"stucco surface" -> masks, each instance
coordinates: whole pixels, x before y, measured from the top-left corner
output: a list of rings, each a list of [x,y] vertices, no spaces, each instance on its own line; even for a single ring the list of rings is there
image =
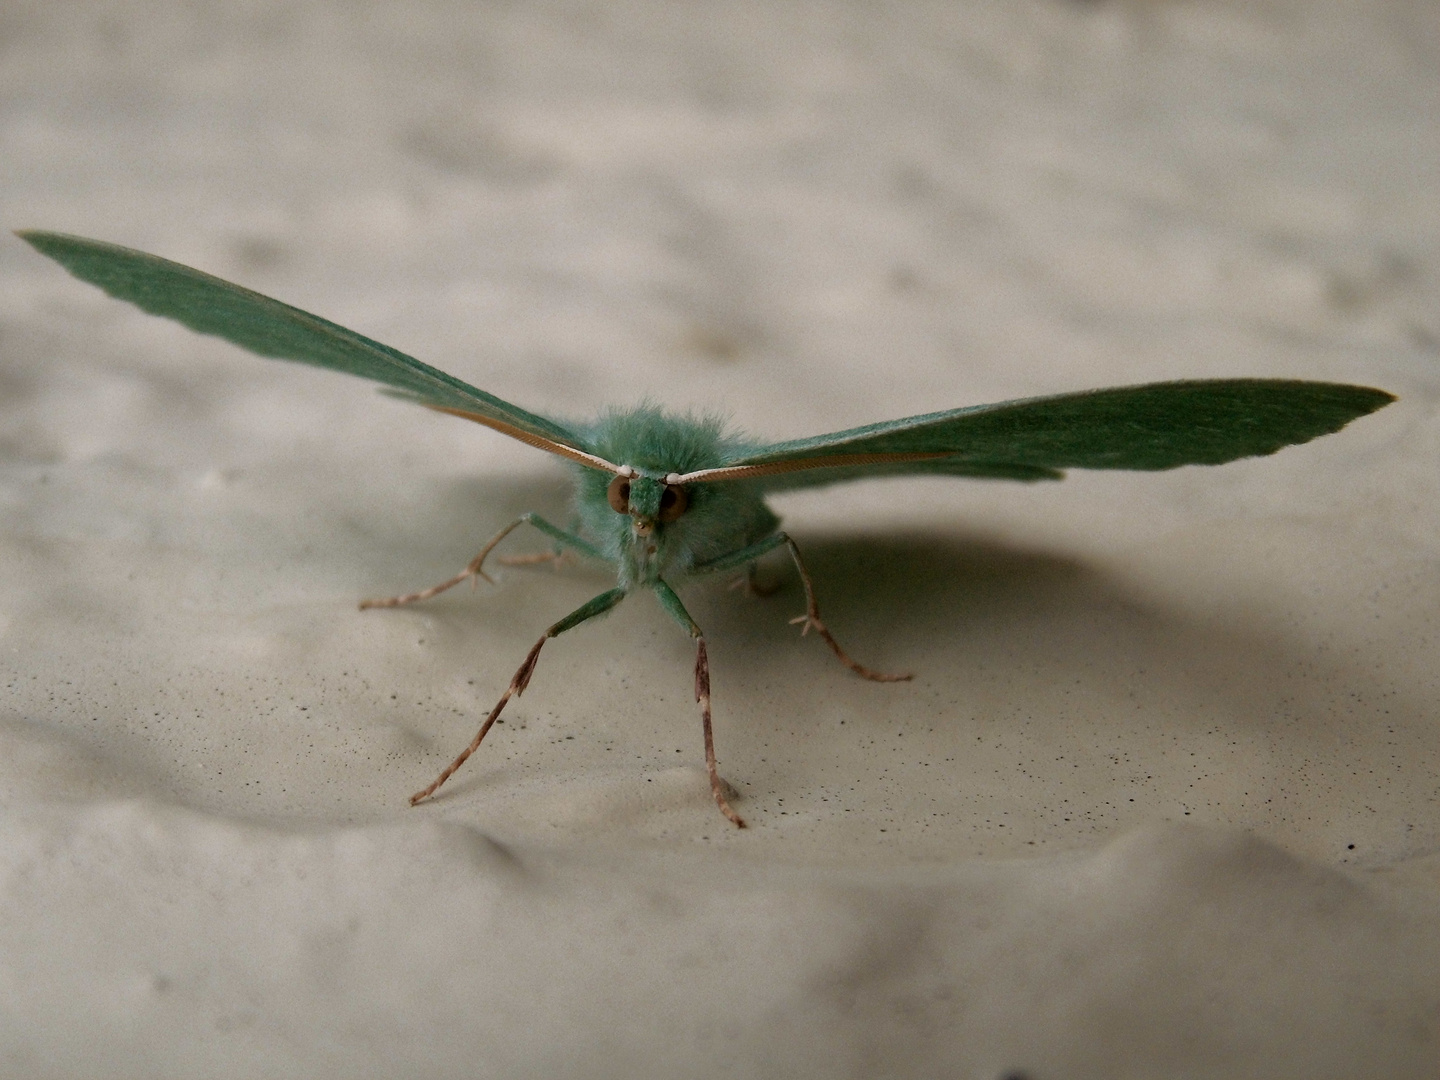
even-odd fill
[[[752,828],[734,831],[709,802],[687,640],[646,596],[548,646],[530,688],[435,802],[405,803],[464,745],[544,626],[609,585],[604,566],[515,569],[417,608],[359,612],[355,601],[445,579],[521,511],[566,516],[565,468],[491,432],[381,397],[359,381],[258,359],[107,300],[12,239],[0,245],[0,1070],[29,1076],[1142,1077],[1433,1077],[1440,1054],[1440,539],[1440,271],[1440,18],[1424,3],[1095,3],[576,5],[10,3],[0,15],[0,224],[96,235],[190,263],[351,326],[530,409],[566,418],[640,400],[725,412],[741,428],[777,440],[963,404],[1130,382],[1255,374],[1380,385],[1401,400],[1337,435],[1257,461],[1147,475],[1075,473],[1059,484],[876,480],[774,500],[808,558],[829,626],[861,661],[916,674],[900,686],[862,683],[788,623],[803,604],[782,560],[761,568],[782,589],[765,600],[699,582],[683,593],[710,642],[719,764]]]

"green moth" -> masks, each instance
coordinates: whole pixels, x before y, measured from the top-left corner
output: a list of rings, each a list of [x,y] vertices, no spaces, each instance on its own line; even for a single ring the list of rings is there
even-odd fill
[[[542,561],[570,551],[614,565],[617,584],[550,626],[533,646],[468,747],[411,804],[430,797],[477,749],[511,697],[525,691],[545,642],[610,610],[633,591],[647,589],[696,643],[695,684],[711,790],[719,810],[738,827],[745,823],[730,805],[715,762],[706,640],[673,588],[681,578],[727,571],[752,572],[757,558],[786,547],[803,583],[807,612],[793,621],[818,633],[842,663],[864,678],[886,681],[910,678],[873,671],[848,657],[823,622],[800,552],[765,502],[767,493],[875,476],[938,475],[1035,481],[1061,478],[1066,468],[1156,470],[1264,455],[1335,431],[1394,400],[1393,395],[1374,388],[1318,382],[1264,379],[1181,381],[1105,389],[947,410],[767,445],[734,435],[718,419],[676,415],[650,405],[606,411],[590,422],[564,423],[531,413],[373,340],[273,299],[168,260],[108,243],[33,230],[17,235],[75,275],[119,299],[259,354],[345,372],[383,384],[388,393],[473,421],[572,462],[576,490],[574,525],[565,530],[531,512],[509,524],[454,578],[425,590],[360,606],[396,606],[421,601],[464,581],[485,578],[486,557],[513,529],[527,523],[553,541],[554,553],[511,561]]]

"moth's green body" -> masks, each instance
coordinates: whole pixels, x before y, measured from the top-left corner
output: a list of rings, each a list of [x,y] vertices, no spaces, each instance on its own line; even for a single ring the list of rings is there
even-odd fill
[[[763,494],[755,482],[689,485],[687,510],[672,522],[659,521],[665,477],[723,466],[743,445],[727,435],[719,419],[677,416],[650,405],[606,412],[584,430],[585,445],[602,458],[635,468],[638,474],[631,482],[629,496],[630,514],[617,514],[606,498],[612,475],[582,466],[575,466],[577,534],[593,543],[600,557],[616,565],[619,586],[626,588],[653,587],[658,580],[676,581],[703,566],[773,535],[780,521],[763,502]],[[655,521],[649,535],[636,535],[635,520]]]
[[[944,475],[1033,481],[1060,478],[1066,468],[1157,470],[1264,455],[1332,432],[1395,399],[1384,391],[1366,387],[1290,380],[1240,379],[1155,383],[948,410],[807,438],[763,445],[728,433],[718,418],[672,414],[652,405],[606,412],[590,423],[568,424],[529,412],[359,334],[239,286],[155,256],[97,241],[41,231],[18,234],[75,275],[118,298],[263,355],[342,371],[381,383],[391,393],[480,423],[575,463],[575,529],[563,530],[531,514],[510,525],[455,579],[423,592],[372,604],[391,605],[419,600],[479,574],[489,550],[521,522],[535,526],[557,545],[612,563],[618,584],[550,627],[530,653],[468,750],[411,802],[427,797],[474,751],[510,697],[524,691],[544,641],[607,611],[635,589],[648,588],[697,642],[696,692],[701,704],[711,789],[722,812],[739,826],[716,771],[710,725],[708,665],[703,636],[670,586],[689,574],[749,568],[763,553],[786,545],[801,574],[807,598],[806,629],[815,628],[845,664],[866,677],[888,679],[848,659],[824,627],[798,551],[764,501],[767,492],[887,475]]]

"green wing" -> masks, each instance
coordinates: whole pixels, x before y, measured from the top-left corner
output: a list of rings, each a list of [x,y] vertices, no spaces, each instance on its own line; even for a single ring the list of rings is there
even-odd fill
[[[17,234],[41,253],[57,261],[74,276],[152,314],[168,317],[200,333],[217,336],[262,356],[283,359],[344,372],[382,383],[398,395],[425,405],[458,413],[535,445],[546,442],[583,450],[581,436],[550,420],[517,407],[393,349],[319,317],[184,265],[117,245],[56,233],[28,231]]]
[[[771,491],[878,475],[944,474],[1027,479],[1057,478],[1067,468],[1161,470],[1192,464],[1219,464],[1246,457],[1263,455],[1337,431],[1352,420],[1394,401],[1393,394],[1367,387],[1290,380],[1238,379],[1183,381],[1106,389],[948,410],[750,449],[712,470],[713,480],[750,479]]]
[[[1187,464],[1213,464],[1264,454],[1332,432],[1395,399],[1383,390],[1326,383],[1252,379],[1163,383],[1017,401],[934,413],[743,451],[695,479],[756,479],[767,489],[792,488],[874,475],[931,474],[998,477],[1027,480],[1058,477],[1065,468],[1156,470]],[[527,412],[395,350],[311,314],[179,264],[111,244],[48,232],[23,232],[18,235],[75,276],[141,308],[260,354],[350,373],[382,383],[402,397],[463,416],[592,467],[610,467],[587,453],[583,437],[549,419]]]

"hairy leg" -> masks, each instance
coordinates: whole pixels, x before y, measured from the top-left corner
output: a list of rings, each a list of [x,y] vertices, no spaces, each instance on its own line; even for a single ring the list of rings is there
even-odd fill
[[[812,583],[797,546],[783,530],[750,546],[694,568],[696,573],[728,570],[753,563],[759,557],[780,546],[786,546],[800,576],[806,599],[806,613],[791,620],[792,624],[802,624],[802,636],[812,629],[816,630],[839,660],[851,670],[865,678],[883,682],[906,681],[913,678],[913,674],[892,674],[875,671],[853,660],[840,646],[821,619]]]
[[[512,696],[521,696],[528,685],[545,642],[576,626],[613,608],[627,595],[625,589],[617,588],[595,597],[550,627],[532,647],[512,679],[506,690],[488,716],[472,741],[442,773],[425,789],[411,796],[409,803],[413,806],[434,794],[464,763],[478,748]]]
[[[697,648],[695,671],[695,694],[701,710],[703,737],[707,769],[712,795],[720,812],[737,827],[745,829],[746,823],[730,806],[724,791],[724,783],[719,776],[714,748],[711,711],[709,667],[705,640],[700,629],[690,616],[673,590],[663,582],[656,582],[654,589],[663,607],[696,640]]]
[[[577,535],[558,528],[537,514],[527,513],[509,524],[494,536],[464,570],[447,581],[413,593],[389,598],[362,600],[359,605],[360,610],[379,607],[397,607],[429,599],[468,579],[473,583],[481,577],[493,586],[494,582],[483,570],[483,564],[493,549],[514,530],[524,524],[528,524],[554,539],[562,547],[569,547],[595,557],[602,557],[597,549]],[[560,557],[557,553],[528,561],[547,561]]]

